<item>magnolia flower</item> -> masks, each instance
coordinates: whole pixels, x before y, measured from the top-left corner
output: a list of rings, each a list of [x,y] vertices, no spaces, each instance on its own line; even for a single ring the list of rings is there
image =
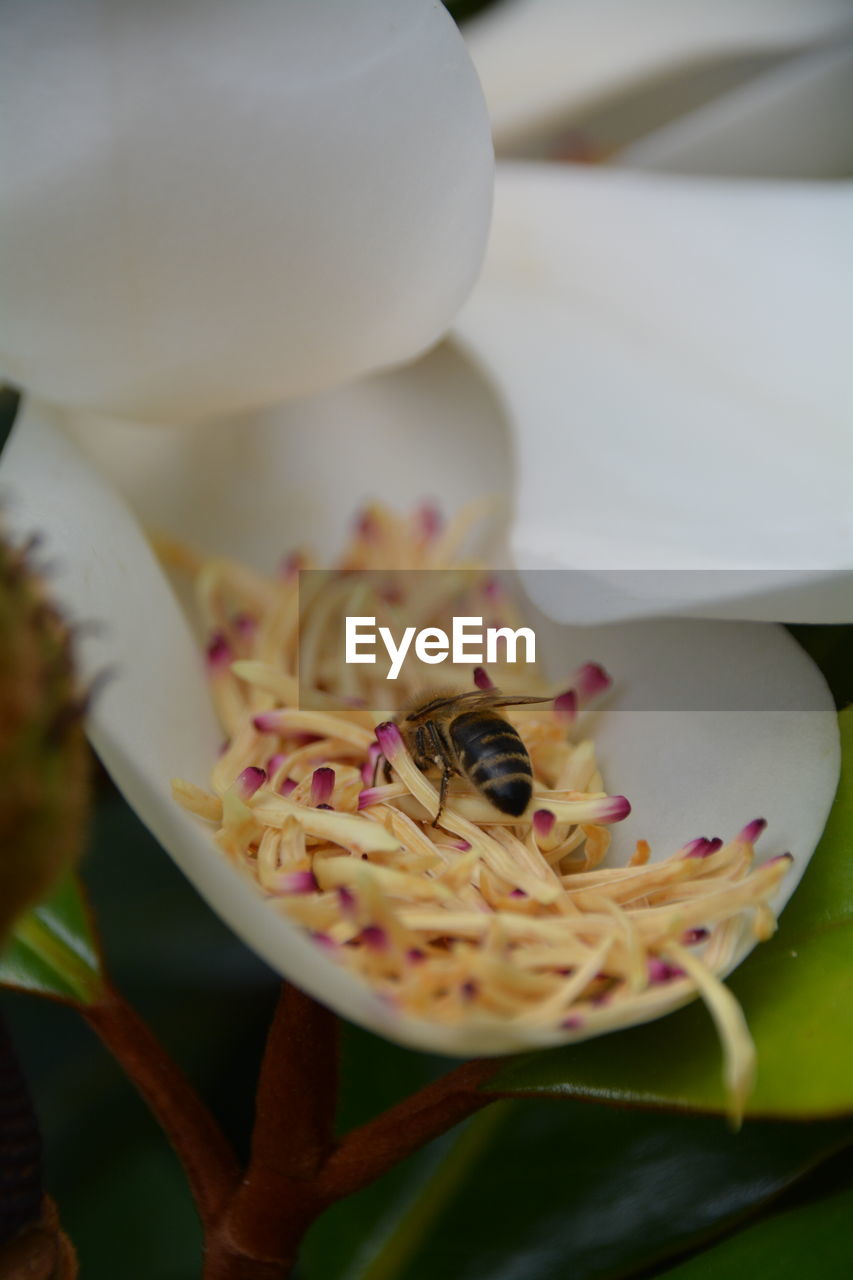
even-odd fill
[[[511,544],[516,561],[526,568],[591,570],[580,593],[572,576],[532,573],[527,587],[540,605],[562,620],[585,621],[669,612],[789,621],[845,621],[853,618],[853,520],[848,481],[853,465],[846,350],[853,325],[853,300],[847,286],[851,205],[849,129],[853,12],[845,0],[774,4],[758,0],[653,0],[643,4],[553,0],[512,0],[487,12],[470,32],[469,45],[484,84],[500,156],[492,233],[485,270],[456,330],[488,368],[515,421],[523,423]],[[567,154],[613,154],[610,168],[528,161]]]
[[[112,6],[106,27],[99,7],[73,0],[60,7],[21,6],[7,49],[21,135],[4,198],[13,231],[10,296],[0,349],[6,374],[30,391],[1,465],[15,529],[41,530],[59,566],[56,589],[77,618],[103,620],[101,632],[82,641],[86,670],[117,672],[92,708],[91,739],[126,796],[206,899],[273,967],[346,1016],[406,1044],[458,1055],[531,1044],[522,1030],[495,1046],[464,1023],[443,1027],[396,1013],[269,906],[170,795],[172,776],[205,783],[219,740],[195,636],[141,529],[152,528],[268,569],[295,543],[332,555],[364,498],[376,495],[399,507],[432,493],[448,511],[493,492],[515,503],[508,534],[522,566],[662,567],[657,553],[675,538],[682,566],[743,564],[769,471],[775,481],[776,415],[793,414],[784,389],[764,410],[760,373],[738,359],[743,329],[705,371],[703,360],[744,308],[733,295],[729,314],[686,315],[679,294],[688,269],[697,310],[711,287],[684,231],[681,257],[675,231],[716,225],[730,200],[733,227],[755,228],[738,250],[739,270],[748,267],[763,208],[822,205],[817,191],[741,190],[612,172],[583,175],[547,165],[509,166],[498,178],[496,220],[485,271],[450,340],[401,370],[369,374],[424,349],[451,319],[476,276],[488,212],[490,157],[481,102],[461,45],[442,10],[416,0],[316,7],[293,4]],[[618,690],[597,734],[610,781],[634,803],[612,846],[622,861],[641,836],[663,857],[694,837],[733,834],[758,813],[769,821],[766,853],[794,852],[776,907],[792,892],[822,829],[838,775],[837,731],[829,693],[811,662],[782,629],[755,622],[667,620],[573,629],[537,616],[537,631],[554,679],[592,656],[618,676]],[[738,440],[732,510],[715,511],[710,488],[681,499],[686,461],[702,455],[709,421]],[[742,484],[739,468],[760,436],[767,469]],[[807,487],[808,526],[831,520],[832,496],[813,509]],[[557,573],[547,611],[567,612]],[[723,424],[716,396],[744,409]],[[829,187],[824,232],[835,226]],[[763,271],[784,269],[768,251]],[[816,343],[806,362],[822,370]],[[686,454],[673,431],[691,434]]]

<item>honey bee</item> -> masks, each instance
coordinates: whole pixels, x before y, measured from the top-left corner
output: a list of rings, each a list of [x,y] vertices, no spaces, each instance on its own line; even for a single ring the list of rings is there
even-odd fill
[[[454,774],[462,776],[499,811],[518,818],[529,805],[533,791],[533,778],[530,758],[518,731],[499,711],[503,707],[553,701],[550,697],[502,695],[496,687],[462,694],[435,693],[418,699],[402,709],[394,720],[416,764],[423,772],[435,765],[441,770],[439,806],[432,825],[436,826],[444,809],[449,779]]]

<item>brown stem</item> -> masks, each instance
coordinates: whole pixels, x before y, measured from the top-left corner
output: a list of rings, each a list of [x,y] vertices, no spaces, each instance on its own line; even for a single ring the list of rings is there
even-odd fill
[[[136,1012],[117,991],[108,987],[104,998],[95,1004],[80,1007],[81,1013],[122,1067],[152,1111],[182,1162],[202,1223],[208,1229],[221,1212],[239,1182],[240,1170],[236,1157],[213,1117],[183,1074]]]
[[[317,1190],[318,1176],[333,1147],[338,1075],[338,1023],[335,1015],[297,989],[284,982],[269,1033],[258,1087],[250,1163],[243,1182],[233,1199],[210,1246],[205,1274],[207,1280],[220,1277],[236,1280],[243,1274],[261,1277],[264,1271],[241,1271],[236,1259],[279,1266],[269,1274],[285,1276],[304,1232],[325,1205]]]
[[[319,1192],[327,1204],[360,1190],[418,1149],[484,1107],[497,1100],[496,1096],[480,1092],[479,1088],[495,1071],[499,1064],[493,1060],[475,1060],[465,1063],[367,1123],[345,1135],[324,1166],[319,1179]]]
[[[112,988],[103,1000],[81,1011],[126,1071],[156,1116],[182,1161],[205,1228],[206,1244],[204,1280],[283,1280],[291,1274],[301,1240],[314,1219],[331,1203],[368,1185],[414,1151],[496,1099],[478,1089],[497,1069],[494,1061],[467,1062],[334,1143],[334,1126],[338,1069],[337,1018],[296,989],[284,984],[268,1038],[259,1080],[250,1164],[241,1181],[235,1156],[209,1112],[143,1022]]]

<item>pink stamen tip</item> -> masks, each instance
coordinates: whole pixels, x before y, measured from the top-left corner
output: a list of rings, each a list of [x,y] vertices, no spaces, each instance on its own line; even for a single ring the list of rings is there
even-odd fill
[[[227,670],[233,658],[233,653],[231,647],[223,634],[217,633],[211,639],[208,645],[206,653],[208,668],[211,673],[219,674]]]
[[[684,970],[667,962],[659,957],[650,957],[648,963],[648,974],[650,982],[655,983],[667,982],[684,976]]]
[[[279,713],[275,711],[269,711],[257,715],[252,719],[253,726],[256,730],[262,733],[272,733],[277,732],[279,721]]]
[[[313,771],[311,786],[311,804],[315,806],[328,805],[333,793],[335,782],[335,770],[325,765]]]
[[[243,638],[250,638],[255,632],[257,628],[257,620],[251,615],[246,613],[242,613],[235,616],[232,621],[232,627],[239,636]]]
[[[357,516],[355,522],[355,529],[357,536],[367,539],[371,539],[376,537],[379,531],[379,525],[374,512],[369,508],[361,511]]]
[[[351,914],[355,905],[355,895],[347,886],[339,886],[336,894],[341,911],[346,914]]]
[[[461,995],[467,1000],[471,1000],[475,998],[478,993],[478,984],[472,980],[468,980],[461,985]]]
[[[464,853],[470,851],[471,847],[472,847],[470,842],[464,839],[460,839],[454,846],[457,850]]]
[[[474,685],[481,690],[486,690],[494,688],[493,682],[486,671],[482,666],[474,667],[473,675]]]
[[[269,776],[274,775],[282,765],[286,758],[285,753],[275,753],[269,757],[266,768]]]
[[[509,897],[516,899],[523,899],[528,897],[527,893],[523,890],[519,888],[515,888],[510,891]]]
[[[577,1030],[581,1028],[583,1024],[583,1020],[578,1016],[572,1015],[563,1020],[561,1024],[562,1029],[569,1030]]]
[[[794,859],[793,854],[789,852],[785,852],[774,856],[767,860],[767,861],[764,865],[776,864],[780,862],[784,862],[793,863]]]
[[[573,687],[577,692],[580,703],[583,704],[598,696],[611,687],[612,679],[605,669],[598,664],[590,662],[583,665],[575,674],[573,681]]]
[[[420,531],[424,538],[431,539],[439,534],[443,526],[443,519],[440,511],[434,503],[424,502],[417,513],[417,520]]]
[[[407,961],[412,964],[421,964],[426,958],[426,953],[416,948],[412,948],[407,951],[406,956]]]
[[[541,809],[534,812],[532,822],[535,835],[540,839],[547,839],[551,834],[555,824],[556,818],[554,813],[545,809]]]
[[[737,838],[738,842],[753,844],[759,839],[761,835],[767,827],[767,821],[761,817],[750,822],[742,829]]]
[[[376,731],[377,742],[382,753],[390,760],[401,751],[403,743],[398,726],[392,721],[388,721],[377,726]]]
[[[573,721],[577,715],[578,709],[578,696],[575,689],[569,689],[554,699],[554,710],[562,716],[567,718]]]
[[[689,946],[698,944],[707,940],[710,935],[709,929],[702,927],[688,929],[684,932],[681,940],[683,945]]]
[[[362,930],[359,938],[368,949],[376,951],[382,951],[386,949],[388,945],[388,937],[386,931],[379,926],[369,925]]]
[[[622,821],[630,815],[631,811],[631,805],[627,798],[623,796],[615,796],[609,798],[604,807],[603,814],[601,821],[614,823]]]
[[[296,788],[298,784],[296,780],[287,776],[282,782],[278,788],[279,794],[285,797],[289,796]]]
[[[297,894],[311,893],[317,890],[318,886],[313,872],[306,870],[288,874],[282,877],[279,883],[280,888],[284,893]]]
[[[379,798],[378,794],[379,788],[370,787],[363,790],[359,793],[358,804],[358,810],[360,811],[369,807],[377,802]]]
[[[337,951],[339,944],[327,934],[320,932],[312,933],[312,939],[320,948],[329,952]]]
[[[301,553],[295,552],[289,554],[282,559],[279,570],[280,577],[287,581],[291,580],[297,576],[304,564],[304,559]]]
[[[693,858],[705,858],[716,852],[721,848],[723,843],[721,839],[717,837],[710,839],[701,837],[691,842],[685,847],[685,856]]]
[[[264,769],[254,766],[249,766],[241,772],[236,781],[237,786],[242,797],[247,800],[254,795],[266,779],[266,773]]]

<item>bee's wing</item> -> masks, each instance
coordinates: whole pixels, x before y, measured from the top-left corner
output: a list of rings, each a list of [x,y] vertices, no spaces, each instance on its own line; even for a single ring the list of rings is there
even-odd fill
[[[492,692],[484,690],[481,695],[485,700],[475,705],[493,708],[517,705],[548,703],[554,701],[554,695],[538,696],[504,695],[496,690]]]
[[[543,696],[531,696],[503,694],[497,688],[483,690],[476,690],[471,692],[449,697],[434,705],[434,710],[448,710],[452,708],[455,714],[470,710],[490,709],[506,706],[553,702],[553,695]]]
[[[416,723],[436,715],[452,717],[471,711],[492,709],[507,706],[537,703],[545,703],[553,701],[553,696],[527,696],[504,694],[494,689],[478,690],[460,694],[450,693],[445,696],[437,695],[432,699],[422,698],[398,714],[397,723]]]

